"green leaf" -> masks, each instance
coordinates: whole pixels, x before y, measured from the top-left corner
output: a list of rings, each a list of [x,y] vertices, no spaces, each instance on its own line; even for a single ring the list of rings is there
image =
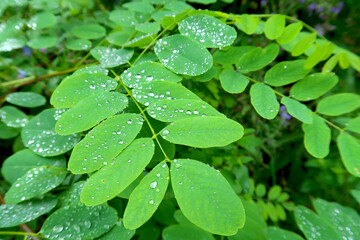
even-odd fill
[[[273,61],[278,55],[279,51],[279,46],[273,43],[268,45],[264,48],[260,48],[260,47],[252,49],[252,50],[247,52],[241,56],[237,63],[237,67],[240,72],[245,73],[246,73],[259,70],[263,68]]]
[[[264,29],[265,35],[268,39],[273,40],[278,38],[283,34],[285,26],[285,15],[275,14],[270,17],[267,20],[265,24],[265,28]]]
[[[347,123],[346,128],[348,130],[358,133],[360,133],[360,116],[358,117],[357,117],[353,119],[352,119]]]
[[[230,93],[240,93],[244,91],[249,82],[249,80],[242,74],[231,69],[224,69],[220,75],[219,77],[221,82],[221,86],[222,86],[224,90]]]
[[[5,196],[5,201],[8,203],[18,203],[32,198],[43,194],[53,189],[62,183],[67,174],[66,170],[64,168],[53,166],[42,166],[31,169],[25,175],[15,181],[12,185],[8,191]]]
[[[298,100],[302,101],[306,101],[313,100],[318,98],[327,92],[331,89],[337,84],[339,80],[337,75],[328,73],[316,73],[310,75],[299,81],[293,85],[290,92],[290,96]]]
[[[36,36],[30,39],[27,44],[32,48],[35,49],[46,49],[52,47],[54,47],[57,43],[57,37],[53,35],[38,35],[40,36]]]
[[[121,26],[129,26],[133,25],[137,22],[137,18],[136,20],[135,16],[134,12],[126,10],[115,10],[111,12],[110,11],[109,18],[110,20],[120,25]]]
[[[93,239],[100,236],[109,231],[111,227],[115,225],[117,221],[117,215],[115,210],[105,205],[101,205],[93,207],[89,207],[78,205],[69,205],[59,209],[49,216],[44,223],[40,231],[43,236],[47,239],[52,239],[56,240],[61,239],[70,239],[74,237],[81,239]]]
[[[328,43],[321,46],[317,45],[316,48],[316,50],[310,55],[306,61],[305,66],[305,68],[310,69],[317,65],[320,61],[327,59],[332,53],[334,49],[334,45],[332,43]]]
[[[325,73],[331,72],[335,67],[338,62],[338,57],[339,55],[337,54],[335,55],[334,55],[329,59],[327,60],[322,69],[322,72]]]
[[[138,139],[134,141],[112,161],[106,165],[90,177],[85,184],[80,196],[81,202],[88,206],[94,206],[105,202],[115,197],[133,182],[143,171],[150,161],[154,153],[154,142],[149,138],[144,138],[142,139]]]
[[[65,46],[69,49],[75,51],[88,50],[92,47],[92,43],[88,40],[84,39],[76,39],[66,42]]]
[[[134,181],[119,194],[118,194],[117,198],[118,197],[126,199],[130,199],[129,198],[132,192],[137,186],[144,177],[144,174],[140,174]],[[154,160],[154,157],[153,158]]]
[[[21,137],[25,146],[29,148],[34,152],[39,155],[44,156],[54,156],[59,155],[68,151],[73,148],[74,145],[78,143],[80,139],[80,135],[76,134],[65,136],[59,136],[55,131],[56,118],[55,120],[56,109],[46,109],[31,119],[28,123],[22,130]]]
[[[71,33],[75,36],[82,39],[97,39],[102,37],[105,36],[106,32],[105,28],[100,25],[96,24],[83,24],[81,25],[75,26],[71,29]]]
[[[138,88],[140,84],[148,83],[152,81],[157,81],[157,80],[161,81],[165,80],[169,82],[179,82],[182,78],[165,68],[162,64],[154,62],[143,62],[127,69],[121,75],[121,79],[123,83],[127,86],[131,88]]]
[[[259,22],[259,18],[256,16],[246,14],[242,14],[240,18],[241,19],[241,23],[242,29],[246,34],[250,35],[254,33],[257,27]]]
[[[135,27],[136,30],[144,33],[154,33],[160,31],[161,28],[159,23],[155,22],[146,22],[148,23],[137,24]]]
[[[276,185],[275,185],[271,187],[268,192],[268,199],[272,201],[277,199],[280,195],[282,190],[280,186]]]
[[[41,106],[45,104],[46,102],[46,98],[43,96],[39,94],[31,92],[15,92],[7,95],[5,99],[8,102],[15,105],[28,108],[32,108]]]
[[[148,84],[144,84],[139,88],[132,89],[132,93],[136,100],[146,106],[148,106],[160,100],[166,99],[170,100],[181,99],[189,99],[200,100],[199,97],[186,88],[180,84],[164,81],[152,81]]]
[[[99,61],[100,61],[100,65],[104,68],[112,68],[126,63],[130,60],[134,53],[134,49],[118,49],[101,46],[98,47],[94,48],[93,47],[90,52],[93,57]]]
[[[19,178],[26,174],[30,170],[33,168],[45,165],[50,166],[54,166],[65,167],[66,164],[64,156],[61,156],[45,158],[35,154],[28,149],[24,149],[12,155],[5,160],[2,165],[1,171],[3,176],[5,180],[12,184]]]
[[[168,141],[173,143],[178,144],[189,146],[202,148],[217,147],[222,147],[227,145],[240,139],[243,135],[243,127],[238,123],[230,119],[222,117],[214,116],[208,116],[200,117],[188,118],[177,121],[161,130],[161,136]]]
[[[255,189],[256,196],[260,197],[264,197],[266,193],[266,188],[264,184],[258,184]]]
[[[360,155],[360,145],[359,140],[346,133],[340,133],[337,139],[337,143],[341,157],[342,161],[348,172],[355,176],[360,177],[360,161],[359,163]]]
[[[61,135],[67,135],[84,131],[90,129],[102,120],[113,115],[118,112],[122,110],[127,106],[128,102],[127,97],[123,94],[116,92],[104,92],[97,95],[91,96],[82,100],[74,107],[62,114],[58,120],[55,127],[56,132]]]
[[[327,222],[335,231],[340,238],[345,239],[360,239],[359,220],[360,218],[358,214],[354,211],[358,219],[354,219],[347,211],[349,209],[342,206],[337,203],[331,203],[321,199],[316,199],[313,204],[317,212],[321,219]]]
[[[279,111],[280,105],[276,98],[275,92],[274,92],[272,88],[264,84],[260,83],[257,83],[252,85],[250,91],[251,103],[252,105],[260,116],[266,119],[274,119],[278,113]]]
[[[189,17],[181,21],[178,26],[179,32],[183,35],[188,36],[207,48],[220,48],[228,46],[233,43],[237,36],[236,30],[232,27],[227,25],[223,22],[211,16],[200,14]]]
[[[232,64],[237,64],[239,60],[239,56],[241,56],[254,49],[256,48],[252,46],[242,46],[238,47],[232,46],[230,46],[224,49],[220,49],[215,52],[213,56],[215,64],[216,63],[218,63],[223,65]]]
[[[360,96],[352,93],[338,93],[340,94],[336,94],[332,95],[320,100],[317,106],[316,111],[322,114],[329,116],[336,116],[351,112],[359,108],[360,106]]]
[[[295,208],[295,217],[297,224],[301,230],[307,238],[308,239],[314,239],[314,235],[318,237],[316,239],[338,240],[339,238],[334,230],[328,224],[312,211],[305,207],[301,206]]]
[[[293,40],[299,33],[303,27],[303,26],[302,22],[295,22],[297,23],[293,23],[285,27],[285,28],[281,36],[276,39],[277,42],[282,45],[283,44],[287,43]]]
[[[286,213],[283,207],[278,203],[276,203],[275,206],[277,215],[278,215],[279,220],[285,221],[286,219]]]
[[[17,226],[24,223],[28,222],[48,212],[56,206],[57,200],[55,199],[45,199],[43,200],[36,200],[25,202],[18,204],[2,204],[0,207],[0,228],[4,228]]]
[[[147,108],[147,112],[148,112],[150,116],[160,121],[167,122],[172,122],[187,118],[190,118],[202,116],[224,116],[211,106],[205,102],[201,100],[182,99],[172,100],[164,99],[154,103]]]
[[[157,35],[157,33],[150,33],[144,34],[140,32],[137,32],[133,38],[125,43],[123,46],[123,47],[132,48],[138,47],[139,48],[145,48],[154,41]]]
[[[90,65],[92,66],[87,66],[83,68],[81,68],[75,71],[71,76],[71,77],[82,74],[83,73],[95,74],[99,73],[104,75],[108,75],[109,71],[108,69],[103,68],[99,65]],[[103,77],[102,75],[98,75],[97,77],[97,81],[101,81],[102,77]],[[114,87],[114,89],[116,85],[117,84],[112,84],[115,85]],[[112,78],[108,79],[111,80],[112,80]],[[114,81],[113,83],[117,82],[113,80]],[[63,82],[65,80],[64,78]]]
[[[132,142],[141,129],[143,120],[136,114],[121,114],[107,119],[90,131],[81,142],[76,145],[70,157],[68,166],[69,170],[76,174],[88,173],[97,170],[103,165],[110,163],[122,150]]]
[[[306,76],[310,71],[310,69],[306,69],[304,68],[305,60],[296,60],[292,61],[284,61],[277,64],[267,71],[264,78],[264,82],[270,85],[275,86],[283,86],[294,82]]]
[[[303,240],[303,238],[296,234],[296,233],[289,231],[276,227],[268,227],[267,232],[268,240]]]
[[[129,200],[128,204],[125,210],[124,217],[124,224],[127,229],[134,229],[138,228],[144,224],[148,220],[149,220],[156,210],[163,199],[168,186],[169,174],[169,169],[164,160],[151,170],[152,171],[145,176],[131,194]]]
[[[28,122],[28,116],[23,112],[17,108],[12,106],[5,106],[1,108],[0,109],[0,117],[2,122],[6,124],[6,126],[16,128],[20,128],[25,126]]]
[[[189,2],[193,3],[197,3],[206,5],[209,4],[214,3],[217,1],[215,0],[186,0]]]
[[[347,69],[350,65],[350,60],[348,56],[345,52],[341,52],[338,54],[339,66],[343,69]]]
[[[317,33],[310,33],[312,34],[308,34],[299,41],[298,41],[294,47],[291,52],[292,56],[298,56],[302,54],[311,47],[316,38]]]
[[[168,227],[165,228],[162,233],[162,239],[165,240],[178,240],[182,239],[191,240],[199,240],[197,239],[206,240],[215,240],[215,238],[209,233],[201,229],[191,225],[185,225],[179,224],[181,225],[172,225]]]
[[[41,12],[37,14],[33,16],[32,16],[28,23],[27,22],[28,27],[34,30],[39,30],[51,27],[56,24],[56,17],[50,12]]]
[[[114,227],[108,232],[99,238],[97,239],[100,240],[115,240],[113,239],[130,240],[134,236],[135,232],[135,230],[130,230],[125,228],[123,224],[123,220],[121,218]]]
[[[231,187],[224,177],[216,170],[205,164],[198,161],[187,159],[178,159],[172,161],[170,173],[172,186],[178,203],[182,212],[191,222],[210,233],[229,236],[235,234],[238,230],[244,226],[245,220],[245,212],[240,199],[233,191]]]
[[[350,191],[352,196],[354,197],[358,204],[359,202],[360,204],[360,190],[358,190],[354,189]]]
[[[16,128],[9,127],[4,124],[5,123],[0,122],[0,139],[9,139],[14,137],[18,135],[20,131],[20,129]]]
[[[274,222],[278,222],[279,218],[277,212],[277,211],[273,203],[269,201],[266,205],[268,214],[270,219]]]
[[[122,6],[128,9],[133,12],[148,13],[152,13],[154,11],[154,7],[149,3],[143,2],[127,2],[129,3],[122,4]]]
[[[134,29],[130,27],[125,29],[124,28],[120,31],[109,34],[106,38],[109,43],[119,46],[123,46],[129,39],[131,39],[132,34],[134,34]]]
[[[281,99],[281,103],[285,105],[287,110],[288,111],[290,115],[303,122],[303,123],[312,124],[313,119],[312,118],[312,111],[305,105],[295,100],[288,97],[284,97]]]
[[[304,132],[304,144],[307,151],[313,156],[317,158],[323,158],[327,156],[329,152],[329,148],[331,139],[331,133],[330,129],[326,124],[322,118],[316,115],[313,115],[313,123],[311,124],[307,124],[303,123],[302,125],[302,129]]]
[[[50,102],[54,107],[59,108],[67,108],[74,107],[77,103],[89,96],[116,89],[117,83],[114,79],[109,77],[102,73],[92,72],[89,73],[81,73],[65,78],[55,90],[50,98]]]
[[[0,41],[0,52],[9,52],[15,49],[21,48],[25,46],[26,44],[26,38],[22,36],[18,36],[20,37],[12,38],[8,38],[2,41]]]
[[[212,56],[206,48],[199,43],[186,36],[175,34],[176,35],[169,36],[159,40],[155,46],[155,52],[158,57],[163,65],[178,74],[184,74],[192,76],[200,75],[210,69],[213,63]]]

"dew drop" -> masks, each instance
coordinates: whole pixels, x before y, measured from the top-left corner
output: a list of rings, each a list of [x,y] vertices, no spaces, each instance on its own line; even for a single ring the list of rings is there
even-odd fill
[[[59,233],[63,230],[63,226],[61,225],[56,225],[52,228],[53,232],[58,233]]]
[[[150,188],[152,188],[152,189],[156,188],[157,184],[157,182],[155,181],[151,183],[150,184]]]

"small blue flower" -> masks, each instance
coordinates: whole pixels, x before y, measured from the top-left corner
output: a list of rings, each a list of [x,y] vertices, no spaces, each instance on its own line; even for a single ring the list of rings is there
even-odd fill
[[[24,55],[30,57],[32,53],[31,52],[31,48],[27,46],[26,46],[22,48],[23,52]]]
[[[286,108],[284,105],[281,105],[280,108],[280,116],[284,126],[286,126],[289,124],[289,120],[293,117],[287,113]]]
[[[336,7],[332,7],[330,10],[331,12],[335,14],[339,14],[341,11],[344,5],[344,4],[343,0],[342,2],[339,2]]]
[[[18,74],[18,78],[25,78],[26,77],[26,73],[24,71],[17,69]]]

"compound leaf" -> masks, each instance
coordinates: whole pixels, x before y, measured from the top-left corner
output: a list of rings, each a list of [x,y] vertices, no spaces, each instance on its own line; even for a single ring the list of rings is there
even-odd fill
[[[185,159],[177,159],[172,161],[170,173],[172,186],[178,203],[182,212],[192,223],[209,232],[214,234],[227,235],[233,235],[237,232],[239,228],[242,228],[245,222],[245,212],[240,198],[236,195],[227,181],[218,171],[205,164],[195,160]]]
[[[284,44],[289,42],[293,40],[300,32],[303,27],[303,26],[302,22],[295,22],[297,23],[293,23],[285,27],[285,28],[281,36],[276,39],[276,41],[280,44]]]
[[[241,23],[242,29],[246,34],[250,35],[254,33],[255,32],[259,22],[259,18],[256,16],[246,14],[242,14],[241,17]]]

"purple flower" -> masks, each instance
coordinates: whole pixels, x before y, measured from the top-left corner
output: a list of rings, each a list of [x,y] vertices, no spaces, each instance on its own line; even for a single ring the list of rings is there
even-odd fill
[[[330,11],[335,14],[339,14],[341,11],[344,5],[344,2],[339,2],[336,7],[332,7]]]
[[[316,10],[318,12],[316,13],[320,13],[323,12],[324,8],[325,7],[320,7]]]
[[[318,24],[315,26],[316,31],[321,35],[324,35],[325,33],[325,28],[322,26],[324,25]]]
[[[31,55],[31,48],[27,46],[26,46],[22,48],[23,52],[24,55],[30,57]]]
[[[18,74],[18,78],[25,78],[26,77],[26,73],[23,71],[19,69],[17,69]]]
[[[267,0],[261,0],[260,4],[262,5],[260,6],[265,6],[267,4]]]
[[[46,49],[45,48],[41,48],[40,51],[44,53],[46,53]]]
[[[284,105],[281,105],[280,108],[280,116],[284,126],[287,126],[289,122],[289,120],[293,117],[287,113],[286,108]]]
[[[317,9],[318,7],[318,5],[314,2],[312,3],[311,4],[307,6],[308,11],[312,12],[313,11]]]
[[[305,3],[306,0],[300,0],[298,1],[302,4]]]

